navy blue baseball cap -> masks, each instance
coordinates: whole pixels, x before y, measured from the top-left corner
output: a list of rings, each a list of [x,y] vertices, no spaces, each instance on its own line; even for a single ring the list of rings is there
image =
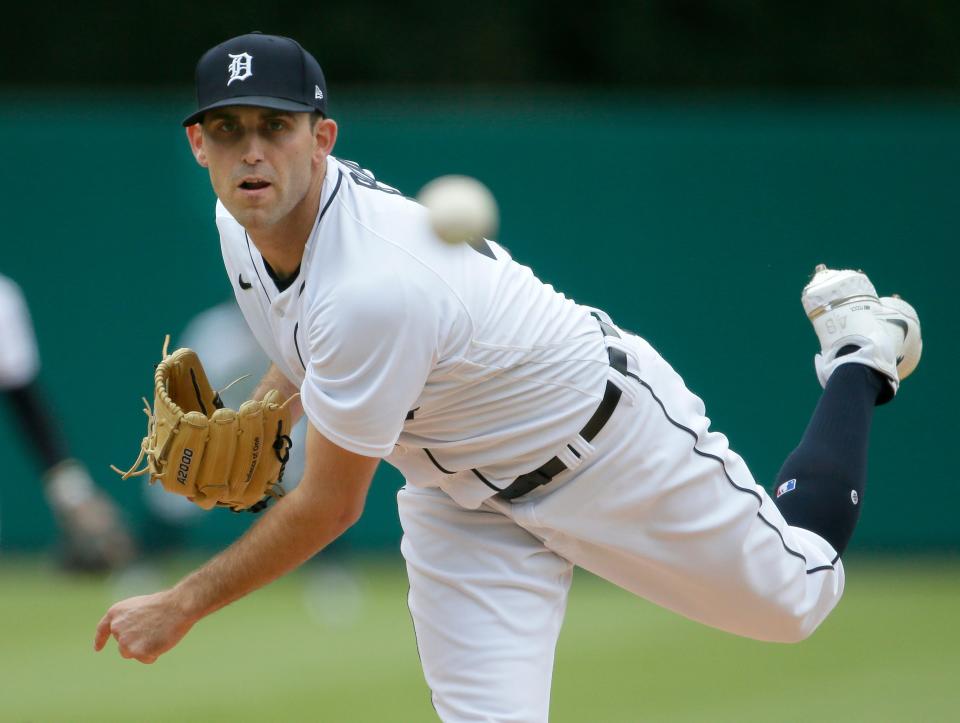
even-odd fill
[[[256,106],[296,112],[320,112],[326,115],[327,90],[323,73],[316,59],[291,38],[254,32],[227,40],[204,53],[196,66],[196,80],[197,110],[182,122],[185,127],[202,121],[204,113],[215,108],[233,105]]]

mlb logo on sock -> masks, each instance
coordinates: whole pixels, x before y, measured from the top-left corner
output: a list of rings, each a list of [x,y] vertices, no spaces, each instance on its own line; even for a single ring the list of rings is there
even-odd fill
[[[784,494],[791,491],[795,489],[796,485],[796,479],[791,479],[778,486],[776,493],[776,497],[778,498]]]

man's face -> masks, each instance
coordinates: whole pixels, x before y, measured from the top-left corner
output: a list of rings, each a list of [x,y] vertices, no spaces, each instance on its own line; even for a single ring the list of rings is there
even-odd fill
[[[322,120],[314,127],[309,113],[296,113],[251,106],[229,106],[211,111],[205,115],[202,124],[188,128],[188,135],[198,162],[209,170],[212,185],[219,199],[238,222],[250,231],[268,229],[286,218],[306,197],[313,181],[322,170],[325,157],[333,147],[324,124],[333,124],[328,120]]]

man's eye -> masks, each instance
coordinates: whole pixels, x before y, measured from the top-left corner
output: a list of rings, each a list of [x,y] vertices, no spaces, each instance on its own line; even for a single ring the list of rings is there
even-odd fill
[[[280,120],[270,120],[267,124],[268,129],[271,131],[280,131],[284,130],[286,126],[284,122]]]
[[[229,121],[225,121],[220,124],[220,128],[221,132],[228,133],[233,133],[236,129],[236,123]]]

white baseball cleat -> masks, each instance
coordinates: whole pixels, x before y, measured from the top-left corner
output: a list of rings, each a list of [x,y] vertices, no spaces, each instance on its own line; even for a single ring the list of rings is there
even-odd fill
[[[914,308],[896,294],[889,297],[883,297],[879,299],[880,305],[876,315],[884,322],[896,326],[903,334],[903,338],[897,359],[897,370],[898,376],[901,381],[911,374],[918,365],[922,352],[922,340],[921,329],[918,315]]]
[[[879,298],[872,283],[862,271],[829,269],[821,264],[816,267],[814,276],[801,293],[801,301],[821,344],[821,353],[814,358],[819,382],[824,386],[835,368],[846,363],[860,363],[881,372],[889,381],[892,393],[896,393],[900,382],[915,369],[920,358],[922,345],[919,320],[914,308],[897,296]],[[846,354],[837,355],[846,348]]]

